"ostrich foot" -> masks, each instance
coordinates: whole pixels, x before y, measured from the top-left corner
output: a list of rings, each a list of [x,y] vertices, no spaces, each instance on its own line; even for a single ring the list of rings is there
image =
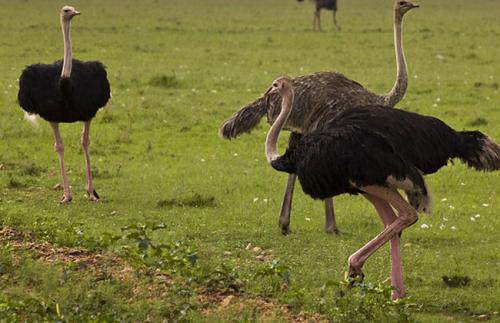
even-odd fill
[[[325,228],[325,232],[328,234],[333,235],[333,234],[338,236],[342,235],[342,233],[338,228],[334,227],[335,228]]]
[[[362,282],[365,276],[363,272],[362,271],[361,266],[353,266],[350,262],[349,265],[348,271],[346,274],[346,279],[350,282],[350,286],[354,286],[356,284],[354,283],[358,283]]]
[[[72,201],[72,197],[71,194],[65,195],[67,194],[65,194],[59,203],[60,204],[66,204]]]
[[[401,299],[406,297],[406,296],[405,292],[400,291],[400,290],[394,287],[393,287],[394,289],[392,290],[391,297],[392,300],[396,300]]]
[[[279,226],[281,230],[281,233],[286,236],[287,235],[291,233],[291,231],[289,227],[289,224],[285,224],[281,223],[281,222],[280,220]]]
[[[94,190],[90,191],[89,189],[87,192],[88,196],[88,200],[94,202],[99,202],[100,198],[96,191]]]

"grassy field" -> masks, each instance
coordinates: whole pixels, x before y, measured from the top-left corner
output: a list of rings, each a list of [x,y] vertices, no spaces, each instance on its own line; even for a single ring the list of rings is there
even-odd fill
[[[218,0],[72,1],[82,15],[74,19],[72,33],[75,57],[85,60],[98,59],[106,64],[114,98],[93,122],[91,151],[96,187],[103,201],[96,204],[86,201],[84,193],[84,163],[80,143],[81,124],[61,125],[74,201],[68,205],[58,205],[62,192],[53,188],[60,180],[50,127],[42,119],[36,127],[25,121],[16,101],[19,75],[27,64],[53,61],[62,57],[62,41],[58,19],[59,1],[0,1],[0,203],[0,321],[163,321],[260,321],[327,320],[353,322],[380,321],[472,321],[481,319],[500,320],[500,235],[500,173],[476,173],[458,162],[427,178],[434,197],[434,212],[404,232],[402,241],[408,299],[399,303],[390,302],[386,285],[381,283],[389,276],[389,252],[386,246],[365,264],[366,284],[349,290],[342,284],[348,256],[379,232],[382,227],[372,207],[361,197],[343,196],[335,199],[338,223],[344,234],[339,237],[323,233],[323,205],[296,190],[291,236],[282,236],[276,223],[286,176],[272,170],[265,162],[263,144],[268,126],[264,122],[251,134],[228,143],[217,136],[218,125],[240,107],[263,93],[277,75],[297,76],[320,70],[337,70],[378,93],[389,91],[395,76],[392,31],[392,1],[372,0],[341,1],[338,16],[343,31],[335,32],[328,14],[323,13],[323,33],[311,32],[313,4],[286,0]],[[456,129],[479,129],[500,141],[500,48],[499,1],[421,0],[421,7],[406,16],[404,38],[410,77],[409,89],[401,107],[441,118]]]

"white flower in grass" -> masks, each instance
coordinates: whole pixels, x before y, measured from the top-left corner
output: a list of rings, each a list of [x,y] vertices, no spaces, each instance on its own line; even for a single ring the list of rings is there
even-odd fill
[[[451,209],[455,209],[456,208],[452,205],[449,205],[450,210]]]
[[[460,184],[461,186],[465,186],[466,184],[462,182]]]
[[[443,221],[448,221],[448,218],[444,217],[443,216]]]
[[[304,219],[307,221],[311,221],[311,218],[307,217]]]
[[[260,199],[257,197],[256,196],[253,200],[254,203],[258,201]]]
[[[482,216],[479,214],[474,215],[475,218],[479,218]]]
[[[201,162],[205,162],[205,159],[203,158],[200,159]]]
[[[443,225],[442,223],[439,227],[440,230],[443,230],[445,227],[444,223]]]
[[[429,227],[429,225],[428,225],[424,223],[425,224],[423,224],[419,227],[422,229],[428,229]]]
[[[451,230],[455,231],[456,230],[458,229],[454,226],[451,226]]]
[[[472,222],[476,221],[476,218],[472,217],[470,217],[470,219]]]
[[[237,157],[238,155],[238,153],[234,153],[233,156]]]
[[[483,203],[482,206],[484,207],[488,207],[491,205],[487,203]]]
[[[447,201],[447,198],[444,198],[440,200],[443,202]]]
[[[268,201],[267,197],[266,199],[265,197],[263,200],[264,203],[267,203]]]

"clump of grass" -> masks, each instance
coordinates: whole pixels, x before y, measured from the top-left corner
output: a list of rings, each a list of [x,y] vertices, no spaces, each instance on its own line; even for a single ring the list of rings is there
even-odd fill
[[[356,282],[353,284],[349,281],[329,281],[320,288],[320,297],[317,305],[320,313],[335,321],[364,322],[414,322],[409,309],[415,305],[407,301],[407,299],[402,299],[395,301],[391,300],[392,287],[381,283],[374,284],[363,282]]]
[[[28,162],[30,163],[24,163],[20,165],[20,173],[25,176],[38,176],[43,172],[46,170],[44,168],[37,165],[32,162]]]
[[[26,187],[26,184],[23,183],[19,181],[13,177],[12,176],[9,179],[8,183],[7,181],[7,187],[13,189],[21,188]]]
[[[176,88],[180,86],[180,82],[176,76],[175,74],[171,75],[161,74],[162,75],[157,75],[151,78],[149,82],[150,85],[161,88],[168,89],[172,88]]]
[[[476,118],[467,123],[467,125],[475,127],[479,126],[483,126],[488,125],[488,121],[485,119],[481,117],[477,117],[479,118]]]
[[[110,113],[106,112],[104,112],[100,119],[101,123],[110,124],[108,123],[113,123],[115,116]]]
[[[490,83],[486,83],[478,81],[474,83],[474,87],[478,88],[485,87],[494,89],[498,89],[499,88],[499,84],[496,82]]]
[[[161,208],[166,207],[182,207],[201,208],[216,207],[218,203],[217,202],[214,196],[208,195],[210,196],[204,196],[198,193],[194,193],[193,195],[185,197],[180,198],[162,199],[157,202],[157,207]]]
[[[443,282],[449,287],[454,287],[452,288],[461,287],[465,287],[469,285],[472,279],[468,276],[454,274],[456,275],[448,276],[446,275],[442,277]]]

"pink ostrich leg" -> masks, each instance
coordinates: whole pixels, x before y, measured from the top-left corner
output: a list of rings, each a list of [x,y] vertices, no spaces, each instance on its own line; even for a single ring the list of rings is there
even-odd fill
[[[84,121],[84,126],[82,135],[82,139],[81,141],[84,153],[86,165],[86,192],[87,190],[89,200],[95,202],[99,201],[99,197],[97,193],[94,189],[93,184],[91,172],[90,157],[89,150],[90,142],[90,138],[89,134],[91,121]]]
[[[366,186],[358,188],[362,191],[380,199],[388,204],[393,206],[398,212],[398,217],[378,235],[349,257],[348,261],[349,267],[348,275],[351,277],[363,276],[362,267],[366,260],[376,251],[387,242],[397,236],[401,231],[410,226],[418,220],[417,212],[413,207],[406,202],[396,190],[385,187],[375,186]],[[395,272],[396,280],[392,284],[402,284],[393,294],[394,299],[404,297],[404,289],[402,277],[402,265],[401,270],[395,269],[401,273]],[[383,205],[379,203],[374,203],[375,207]],[[387,215],[381,215],[383,219]],[[398,248],[398,243],[394,246]],[[399,252],[397,256],[400,260]],[[384,205],[381,209],[385,209]]]
[[[59,124],[54,122],[50,122],[54,135],[55,142],[54,147],[59,159],[61,175],[62,176],[64,193],[63,197],[60,203],[69,203],[72,199],[72,195],[65,169],[64,158],[64,145],[61,138],[59,128]]]
[[[396,234],[390,241],[391,253],[391,283],[394,288],[392,294],[392,298],[395,299],[405,297],[403,270],[401,255],[400,244],[400,234]],[[363,195],[373,204],[383,222],[385,229],[397,219],[391,206],[385,201],[375,196],[368,194]]]

